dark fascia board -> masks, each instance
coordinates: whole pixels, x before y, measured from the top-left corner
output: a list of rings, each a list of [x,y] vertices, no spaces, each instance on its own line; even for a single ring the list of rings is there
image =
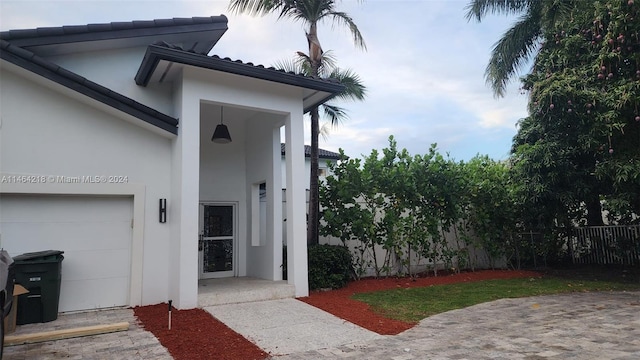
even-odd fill
[[[84,95],[162,129],[176,135],[178,130],[178,119],[168,116],[157,111],[132,99],[111,90],[63,68],[53,63],[35,55],[29,51],[13,45],[5,40],[0,40],[0,55],[2,59]]]
[[[14,30],[0,32],[0,39],[9,41],[14,45],[25,48],[54,45],[58,45],[119,39],[129,39],[135,43],[136,39],[146,45],[154,41],[142,40],[146,38],[165,38],[169,35],[183,36],[186,43],[201,41],[201,44],[191,44],[197,46],[199,51],[208,52],[212,49],[218,39],[211,39],[211,31],[220,31],[224,33],[228,28],[228,20],[225,15],[218,16],[185,18],[162,19],[143,21],[122,22],[54,27],[48,27],[32,29]]]
[[[333,97],[340,92],[344,90],[344,86],[337,82],[313,78],[261,66],[256,66],[250,63],[246,63],[224,59],[214,56],[210,56],[167,47],[159,45],[149,45],[135,78],[137,85],[147,86],[157,66],[161,60],[213,70],[270,81],[329,93],[330,95],[319,103],[313,106],[317,106]],[[308,112],[312,108],[308,108],[303,111]]]

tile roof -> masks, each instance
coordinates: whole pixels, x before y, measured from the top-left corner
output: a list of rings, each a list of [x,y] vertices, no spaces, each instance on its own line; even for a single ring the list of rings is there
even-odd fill
[[[221,16],[163,19],[147,21],[118,22],[72,26],[51,27],[0,32],[1,52],[2,59],[126,113],[177,135],[178,120],[155,110],[44,59],[42,54],[52,54],[58,51],[77,51],[88,44],[101,44],[92,46],[114,46],[114,40],[128,44],[147,46],[147,51],[135,79],[139,85],[146,85],[159,61],[164,60],[256,78],[305,88],[312,92],[305,98],[304,111],[308,111],[313,107],[326,101],[345,87],[337,81],[310,77],[231,59],[206,55],[227,28],[227,17]],[[184,45],[182,47],[171,45],[173,40]],[[169,41],[150,45],[159,39]]]
[[[170,35],[194,38],[194,34],[198,34],[197,37],[199,44],[192,44],[194,49],[209,52],[217,40],[212,38],[211,31],[226,31],[228,19],[225,15],[220,16],[160,19],[145,21],[117,22],[95,24],[54,27],[44,27],[33,29],[26,29],[12,30],[0,32],[0,39],[9,41],[18,46],[24,47],[37,46],[116,39],[153,37]]]
[[[340,154],[338,153],[322,149],[318,149],[319,151],[319,158],[326,159],[332,159],[336,160],[340,159]],[[307,145],[305,145],[305,157],[310,157],[311,155],[311,146]],[[281,155],[284,156],[285,154],[285,143],[281,143]]]
[[[160,61],[163,60],[241,75],[305,88],[330,93],[319,102],[326,101],[345,88],[337,79],[325,79],[317,77],[312,77],[265,66],[228,58],[222,58],[216,55],[212,56],[196,51],[188,51],[179,46],[163,42],[158,42],[149,46],[135,78],[137,85],[147,86]],[[304,109],[305,113],[318,104],[313,104]]]
[[[0,56],[3,60],[7,61],[62,85],[77,92],[81,93],[102,103],[115,108],[139,119],[163,129],[177,135],[178,119],[169,116],[161,113],[128,97],[122,95],[55,64],[36,55],[30,51],[16,46],[5,40],[0,40]]]

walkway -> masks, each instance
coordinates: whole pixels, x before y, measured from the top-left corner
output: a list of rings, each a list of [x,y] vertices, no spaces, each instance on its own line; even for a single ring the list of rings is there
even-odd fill
[[[381,340],[383,336],[350,323],[315,307],[294,299],[275,300],[213,306],[203,308],[208,312],[234,330],[253,342],[265,351],[272,355],[279,355],[330,348],[364,341]]]

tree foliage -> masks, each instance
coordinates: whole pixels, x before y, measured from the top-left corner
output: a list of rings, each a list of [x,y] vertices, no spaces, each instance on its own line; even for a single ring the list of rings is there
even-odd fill
[[[336,237],[355,250],[355,268],[358,275],[365,275],[367,269],[373,269],[376,276],[398,272],[411,273],[418,259],[426,259],[437,274],[436,264],[442,264],[446,269],[474,268],[477,259],[471,257],[470,246],[485,249],[491,263],[512,256],[516,229],[514,194],[507,165],[479,155],[467,163],[455,161],[439,153],[435,145],[431,146],[426,154],[411,156],[406,149],[398,150],[394,138],[390,137],[389,146],[380,152],[374,150],[365,159],[347,159],[341,151],[342,158],[331,168],[333,175],[327,177],[326,185],[321,188],[322,216],[322,235]]]
[[[493,47],[490,59],[485,72],[486,81],[491,87],[495,96],[502,97],[507,85],[514,77],[537,53],[542,33],[568,14],[575,0],[472,0],[466,7],[467,12],[466,16],[469,20],[474,19],[480,22],[489,14],[520,15],[514,25],[506,31]]]
[[[537,219],[529,219],[530,225],[548,228],[563,224],[568,226],[572,223],[599,225],[603,224],[601,203],[605,204],[611,222],[630,223],[640,214],[640,104],[640,23],[637,6],[631,1],[618,1],[609,0],[591,2],[575,1],[569,15],[544,32],[544,43],[536,58],[533,73],[523,78],[523,87],[530,92],[529,116],[521,121],[512,149],[515,170],[522,178],[523,201],[528,201],[536,212]]]

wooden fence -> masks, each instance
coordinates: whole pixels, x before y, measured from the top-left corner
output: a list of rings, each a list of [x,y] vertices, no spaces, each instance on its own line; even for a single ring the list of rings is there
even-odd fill
[[[631,226],[604,226],[586,227],[578,228],[574,230],[569,242],[569,249],[572,255],[573,263],[580,264],[609,264],[640,265],[640,225],[633,225]]]

